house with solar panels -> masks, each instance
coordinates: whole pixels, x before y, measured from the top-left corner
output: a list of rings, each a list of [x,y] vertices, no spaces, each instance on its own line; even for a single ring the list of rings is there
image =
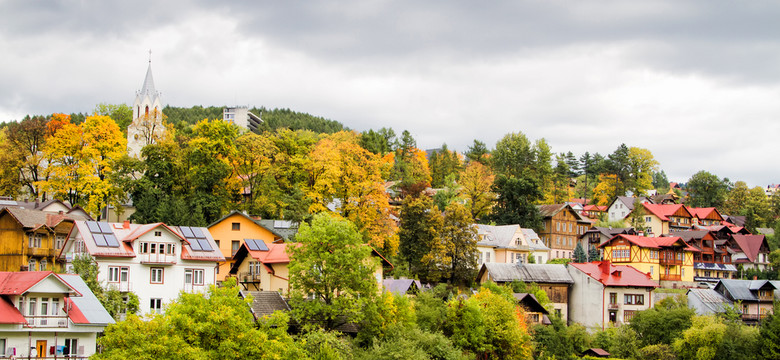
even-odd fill
[[[72,261],[85,254],[91,255],[98,265],[99,271],[98,279],[102,285],[114,287],[123,292],[134,292],[140,299],[139,311],[141,314],[162,312],[166,304],[178,297],[180,292],[205,292],[210,284],[215,284],[217,265],[225,259],[208,230],[201,227],[169,226],[163,223],[143,224],[115,223],[88,221],[76,221],[58,257],[68,271],[72,272]]]

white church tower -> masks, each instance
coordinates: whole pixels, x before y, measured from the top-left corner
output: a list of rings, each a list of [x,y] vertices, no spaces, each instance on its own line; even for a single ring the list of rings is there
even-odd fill
[[[141,90],[136,93],[136,97],[133,106],[133,122],[128,126],[127,133],[127,138],[128,154],[132,157],[140,157],[141,150],[144,146],[155,143],[159,139],[163,137],[165,132],[165,128],[162,121],[162,108],[161,104],[160,93],[156,91],[152,75],[151,62],[151,50],[150,55],[149,63],[145,79]]]

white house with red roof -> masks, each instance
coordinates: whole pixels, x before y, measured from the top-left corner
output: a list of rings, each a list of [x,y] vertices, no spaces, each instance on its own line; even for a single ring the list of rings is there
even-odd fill
[[[96,352],[96,335],[114,321],[89,288],[77,274],[56,274],[50,271],[34,271],[32,272],[0,272],[0,357],[33,358],[76,357],[88,357]]]
[[[765,235],[751,235],[735,234],[731,236],[732,238],[732,245],[736,244],[738,246],[731,246],[728,250],[731,255],[732,262],[735,264],[741,264],[745,269],[754,268],[760,270],[765,270],[769,265],[769,255],[770,249],[767,241]]]
[[[639,311],[648,309],[653,306],[652,291],[659,286],[648,274],[642,272],[631,266],[623,265],[614,265],[608,261],[585,263],[571,263],[566,267],[574,282],[569,293],[569,319],[590,328],[599,328],[604,329],[608,323],[619,324],[629,323],[632,317]]]
[[[180,292],[204,292],[209,285],[215,284],[217,264],[225,259],[206,227],[169,226],[163,223],[146,224],[114,223],[87,221],[77,221],[71,231],[59,256],[59,260],[64,262],[67,270],[72,269],[72,261],[81,254],[89,254],[96,261],[99,271],[98,279],[102,284],[115,287],[122,292],[134,292],[139,298],[140,303],[139,310],[141,314],[153,312],[162,312],[164,305],[177,298]]]

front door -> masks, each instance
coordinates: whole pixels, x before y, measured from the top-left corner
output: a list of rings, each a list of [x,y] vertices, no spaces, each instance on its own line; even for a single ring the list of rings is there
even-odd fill
[[[45,340],[38,340],[37,339],[36,344],[37,357],[46,357],[46,349],[47,341]]]

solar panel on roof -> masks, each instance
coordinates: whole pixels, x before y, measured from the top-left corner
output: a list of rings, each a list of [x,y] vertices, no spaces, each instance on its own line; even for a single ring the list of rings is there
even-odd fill
[[[213,249],[207,239],[197,239],[197,241],[200,245],[203,251],[213,251]]]
[[[202,249],[199,243],[196,239],[188,239],[191,248],[196,251],[202,251]]]
[[[119,243],[116,238],[115,235],[111,234],[105,234],[104,236],[108,247],[119,247]]]
[[[256,251],[260,250],[259,249],[254,239],[244,239],[245,242],[249,250]]]
[[[93,234],[93,239],[94,237],[95,243],[99,246],[104,247],[108,246],[103,234]]]
[[[201,239],[202,238],[206,238],[205,234],[203,232],[200,228],[196,227],[192,227],[191,229],[194,235],[194,237]]]
[[[189,238],[187,239],[194,237],[194,235],[190,228],[190,227],[185,226],[181,226],[180,229],[185,237],[185,238]]]
[[[101,231],[99,225],[94,221],[87,221],[86,223],[90,232],[95,233],[101,233]]]
[[[102,233],[107,234],[111,234],[112,232],[110,225],[106,222],[99,222],[97,223]]]

